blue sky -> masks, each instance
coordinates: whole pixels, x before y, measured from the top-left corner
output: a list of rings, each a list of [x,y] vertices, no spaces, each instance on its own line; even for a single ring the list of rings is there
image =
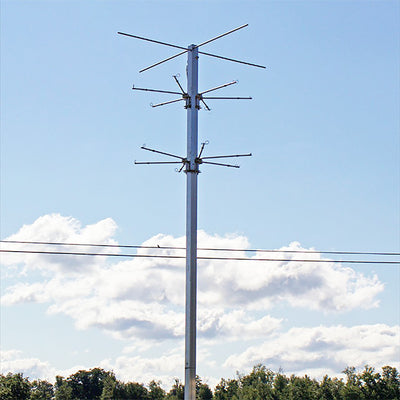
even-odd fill
[[[168,166],[133,166],[133,160],[155,159],[139,149],[142,144],[184,156],[186,145],[186,113],[180,103],[153,110],[148,104],[171,99],[167,95],[132,92],[132,85],[176,91],[172,75],[179,73],[185,84],[185,55],[139,75],[138,70],[175,53],[173,49],[117,35],[117,30],[186,46],[203,41],[248,22],[249,27],[210,44],[205,51],[266,65],[266,71],[201,56],[199,63],[199,88],[203,90],[237,79],[240,84],[221,90],[220,95],[253,96],[253,101],[210,101],[212,112],[199,111],[199,141],[209,140],[207,155],[252,152],[254,157],[240,160],[241,169],[234,170],[202,165],[199,181],[199,210],[200,246],[275,249],[288,248],[353,251],[399,251],[399,3],[394,1],[219,1],[85,1],[1,1],[1,141],[1,235],[3,239],[180,245],[185,232],[185,176]],[[236,370],[246,371],[257,362],[291,373],[337,374],[348,365],[399,365],[399,270],[398,266],[328,264],[323,267],[311,263],[261,264],[250,262],[199,264],[199,350],[198,373],[213,384],[220,378],[234,376]],[[61,258],[38,256],[9,257],[2,254],[2,368],[23,371],[29,376],[49,377],[96,366],[113,369],[123,379],[147,382],[155,376],[167,383],[183,374],[183,266],[178,262]]]

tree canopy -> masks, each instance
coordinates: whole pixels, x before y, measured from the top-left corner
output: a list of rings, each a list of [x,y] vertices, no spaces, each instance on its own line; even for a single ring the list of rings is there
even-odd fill
[[[367,365],[360,373],[353,367],[347,367],[343,372],[346,376],[345,380],[325,375],[321,381],[306,376],[287,376],[280,371],[276,373],[261,364],[254,366],[249,374],[237,374],[236,378],[227,380],[222,378],[213,391],[201,378],[197,376],[196,385],[197,400],[330,400],[400,400],[400,377],[396,368],[388,366],[383,367],[381,372],[377,372],[373,367]],[[98,368],[94,368],[90,370],[81,370],[65,378],[57,375],[54,385],[44,380],[35,380],[31,381],[20,373],[0,375],[0,400],[184,400],[184,384],[177,378],[167,393],[162,387],[160,381],[153,380],[147,385],[136,382],[123,382],[117,379],[114,373]]]

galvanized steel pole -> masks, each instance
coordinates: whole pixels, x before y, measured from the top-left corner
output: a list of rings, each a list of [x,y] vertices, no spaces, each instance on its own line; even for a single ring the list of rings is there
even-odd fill
[[[197,282],[197,176],[199,172],[198,165],[196,161],[198,149],[198,117],[199,101],[197,97],[198,93],[198,50],[194,45],[190,45],[188,53],[187,76],[187,162],[185,171],[187,176],[186,229],[186,306],[185,337],[185,383],[184,400],[196,400],[196,316]]]
[[[141,146],[143,149],[180,159],[182,161],[152,162],[135,162],[135,164],[169,164],[182,162],[182,167],[177,172],[181,172],[184,166],[187,177],[186,216],[186,289],[185,312],[185,383],[184,400],[196,400],[196,341],[197,287],[197,178],[200,163],[237,168],[240,166],[210,161],[210,159],[251,156],[251,154],[232,155],[205,157],[201,158],[201,154],[204,148],[204,142],[199,155],[198,151],[198,112],[201,100],[207,110],[211,110],[203,100],[208,99],[251,99],[251,97],[203,97],[202,95],[235,83],[235,81],[198,93],[198,53],[229,61],[256,67],[265,68],[264,66],[198,51],[199,47],[230,34],[247,26],[246,24],[197,45],[192,44],[186,48],[168,43],[120,32],[119,34],[155,43],[180,49],[184,51],[167,58],[139,71],[142,72],[175,58],[187,52],[188,56],[187,67],[187,93],[174,75],[175,80],[182,93],[169,91],[134,87],[131,89],[146,91],[182,95],[182,98],[168,101],[153,105],[151,107],[157,107],[181,101],[186,101],[187,117],[187,158],[181,157]]]

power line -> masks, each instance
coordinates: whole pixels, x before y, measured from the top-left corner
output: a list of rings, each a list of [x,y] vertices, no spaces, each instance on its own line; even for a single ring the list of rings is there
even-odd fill
[[[340,263],[363,264],[400,264],[400,261],[383,261],[361,260],[333,260],[313,259],[309,260],[305,259],[284,259],[280,258],[276,259],[270,258],[254,258],[232,257],[218,257],[198,256],[197,259],[208,260],[242,261],[273,262],[303,262],[326,263]],[[51,251],[16,250],[7,250],[1,249],[0,252],[7,253],[39,254],[54,255],[88,256],[118,257],[137,258],[149,258],[172,259],[185,259],[185,256],[171,255],[140,254],[128,254],[106,253],[69,252]]]
[[[289,250],[267,249],[250,249],[228,248],[213,248],[198,248],[198,250],[205,251],[243,252],[273,253],[287,253],[320,254],[355,255],[370,255],[393,256],[399,256],[400,253],[392,252],[372,252],[350,251],[327,251],[305,250]],[[117,248],[153,249],[174,250],[186,250],[186,247],[172,246],[160,246],[128,245],[81,243],[57,242],[29,241],[0,240],[0,243],[21,244],[46,245],[63,246],[73,246],[94,247]]]

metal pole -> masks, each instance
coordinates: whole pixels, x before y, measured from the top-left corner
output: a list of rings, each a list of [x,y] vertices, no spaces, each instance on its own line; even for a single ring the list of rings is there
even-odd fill
[[[185,383],[184,400],[196,400],[196,312],[197,290],[197,176],[199,172],[196,161],[198,148],[198,110],[199,108],[197,96],[198,92],[198,51],[194,44],[189,45],[187,71],[187,91],[188,95],[187,110],[187,162],[186,166],[187,184],[186,221],[186,283],[185,334]]]

